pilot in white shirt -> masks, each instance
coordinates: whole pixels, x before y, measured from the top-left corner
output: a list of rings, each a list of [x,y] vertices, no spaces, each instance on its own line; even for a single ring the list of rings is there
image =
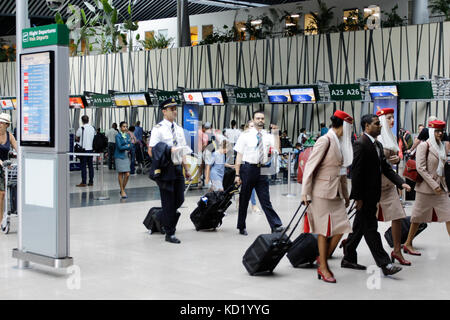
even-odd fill
[[[255,127],[240,135],[234,149],[237,153],[235,166],[236,170],[236,176],[235,183],[241,186],[239,202],[239,210],[237,226],[241,235],[247,235],[246,226],[245,222],[247,213],[248,205],[251,195],[253,189],[255,189],[262,208],[270,225],[272,232],[279,232],[283,230],[281,219],[274,210],[270,201],[269,188],[269,179],[267,175],[264,175],[262,171],[269,161],[269,153],[274,156],[280,145],[274,142],[280,141],[264,130],[264,111],[258,111],[253,114],[253,120]],[[273,125],[274,130],[279,131],[277,127]]]

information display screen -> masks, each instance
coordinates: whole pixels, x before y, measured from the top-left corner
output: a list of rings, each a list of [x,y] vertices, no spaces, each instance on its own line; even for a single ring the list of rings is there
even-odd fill
[[[124,107],[131,106],[131,102],[129,96],[130,95],[124,94],[116,94],[118,95],[114,95],[114,100],[117,107]]]
[[[72,109],[84,109],[85,107],[85,103],[84,105],[83,98],[80,96],[70,96],[69,99],[69,108]]]
[[[8,98],[0,98],[0,103],[2,111],[3,110],[11,110],[15,109],[14,106],[12,99]]]
[[[134,94],[129,94],[129,97],[131,101],[131,105],[134,106],[138,107],[141,106],[148,106],[147,100],[145,94],[143,93],[132,93]]]
[[[204,104],[211,105],[223,105],[224,103],[224,97],[222,92],[220,91],[206,91],[202,92],[204,103]]]
[[[54,71],[54,51],[47,51],[45,52],[22,54],[20,58],[21,103],[22,105],[20,118],[21,120],[21,145],[28,146],[54,147],[54,81],[53,77]]]
[[[397,86],[395,85],[389,85],[387,86],[371,86],[369,87],[369,91],[370,93],[372,98],[387,97],[397,97],[398,95]]]
[[[182,95],[184,95],[184,99],[186,103],[197,103],[200,105],[204,105],[204,102],[203,97],[201,92],[186,92]]]
[[[314,90],[313,88],[294,88],[289,90],[292,98],[292,102],[315,102],[316,100]]]
[[[292,101],[289,89],[269,89],[267,90],[268,98],[270,103],[288,103]]]

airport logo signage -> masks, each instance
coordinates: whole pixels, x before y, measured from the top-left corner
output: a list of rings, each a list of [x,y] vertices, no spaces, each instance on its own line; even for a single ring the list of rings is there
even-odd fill
[[[69,31],[66,25],[60,24],[54,24],[52,25],[40,26],[38,27],[23,29],[22,34],[22,44],[23,48],[29,48],[43,46],[55,45],[68,46],[69,42]]]
[[[261,103],[262,103],[262,99],[260,89],[258,88],[238,88],[240,89],[235,89],[234,92],[236,99],[236,103],[240,104]]]
[[[362,100],[362,97],[359,84],[346,84],[342,85],[332,84],[333,85],[329,85],[329,89],[330,95],[331,100],[336,101]]]

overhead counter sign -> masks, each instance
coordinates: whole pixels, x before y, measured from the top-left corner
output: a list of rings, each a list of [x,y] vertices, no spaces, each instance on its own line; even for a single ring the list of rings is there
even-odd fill
[[[22,44],[23,48],[29,48],[43,46],[55,45],[68,46],[69,42],[69,31],[66,25],[60,24],[54,24],[52,25],[47,25],[38,27],[23,29],[22,34]]]
[[[347,101],[362,100],[362,97],[359,84],[345,84],[341,85],[335,84],[331,84],[333,85],[329,85],[330,98],[334,101]]]
[[[236,103],[241,104],[262,103],[262,99],[261,95],[260,90],[259,88],[237,88],[239,89],[234,89],[234,93],[236,98]]]

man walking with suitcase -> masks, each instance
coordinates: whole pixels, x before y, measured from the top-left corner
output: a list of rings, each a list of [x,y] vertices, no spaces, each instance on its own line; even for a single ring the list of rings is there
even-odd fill
[[[401,268],[392,264],[389,256],[384,249],[382,243],[380,235],[377,230],[378,225],[376,216],[377,206],[381,196],[381,175],[382,173],[400,189],[410,190],[410,188],[400,176],[398,176],[387,161],[383,149],[383,145],[375,139],[381,134],[381,124],[378,116],[371,114],[366,114],[361,119],[361,126],[364,131],[360,138],[354,143],[353,148],[354,153],[352,167],[353,172],[352,177],[352,189],[350,198],[355,199],[357,212],[353,225],[353,231],[349,236],[344,245],[344,257],[341,263],[341,267],[362,270],[366,270],[365,266],[357,264],[357,254],[356,249],[363,236],[375,260],[378,267],[382,269],[384,275],[392,275],[400,271]]]
[[[270,166],[271,156],[276,156],[274,151],[279,149],[279,143],[278,130],[277,126],[272,125],[272,132],[275,131],[275,135],[267,133],[264,129],[265,116],[263,111],[256,111],[253,115],[253,119],[255,127],[241,134],[238,139],[234,148],[237,153],[235,166],[236,174],[235,183],[239,185],[242,184],[239,200],[239,210],[237,227],[241,235],[247,235],[245,219],[246,220],[248,206],[253,188],[257,192],[258,198],[271,228],[272,232],[281,232],[283,229],[281,220],[273,208],[270,200],[268,175],[264,175],[264,168]]]
[[[161,222],[166,232],[165,241],[172,243],[180,243],[181,241],[175,237],[176,226],[179,217],[177,213],[178,208],[180,208],[184,201],[184,195],[185,179],[183,175],[183,166],[184,166],[186,178],[190,178],[188,167],[185,162],[181,165],[175,165],[169,157],[167,166],[160,170],[159,177],[156,181],[160,190],[162,210],[162,215]],[[174,99],[168,99],[160,104],[160,108],[165,118],[152,129],[149,143],[148,154],[153,158],[154,162],[158,160],[153,154],[164,153],[159,150],[152,151],[152,149],[165,148],[169,147],[171,154],[175,152],[178,147],[186,146],[185,138],[183,128],[177,125],[174,121],[177,117],[177,105]]]

